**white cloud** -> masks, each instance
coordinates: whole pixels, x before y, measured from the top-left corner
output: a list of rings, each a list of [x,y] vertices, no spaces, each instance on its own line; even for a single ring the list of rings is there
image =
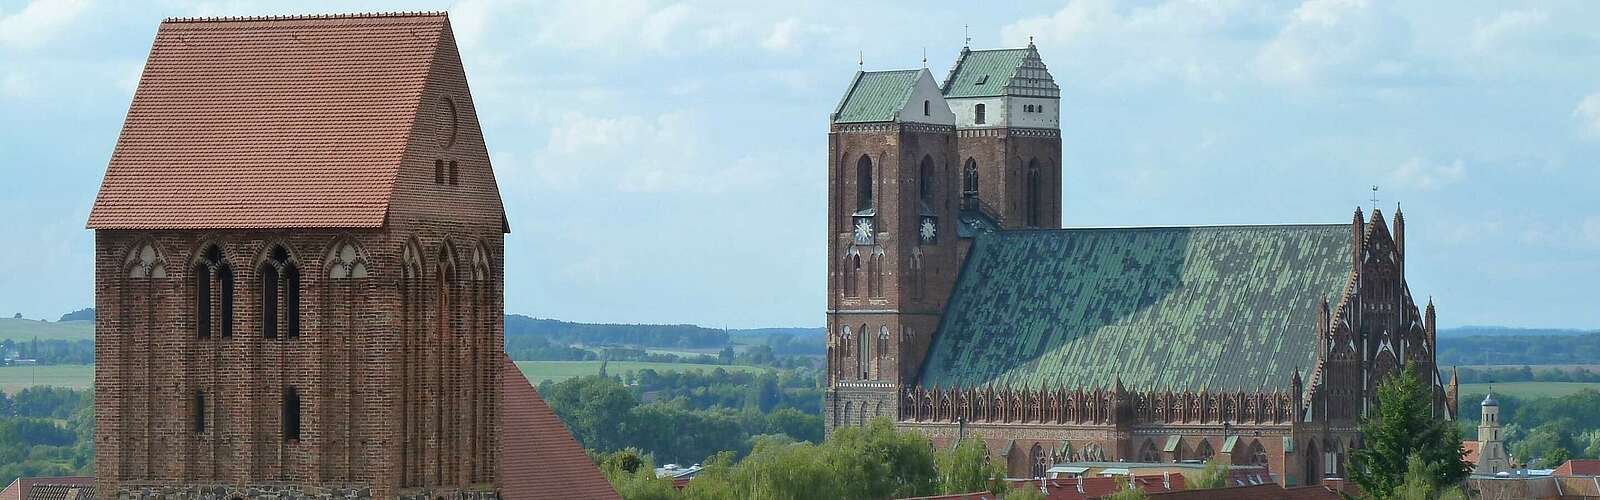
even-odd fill
[[[1464,161],[1458,159],[1444,164],[1427,162],[1420,158],[1411,158],[1389,174],[1390,181],[1401,186],[1424,191],[1431,191],[1460,180],[1464,177],[1465,171]]]
[[[1054,70],[1061,69],[1056,75],[1073,74],[1079,79],[1093,77],[1105,86],[1173,80],[1191,84],[1203,84],[1229,80],[1243,62],[1249,35],[1263,18],[1260,8],[1252,4],[1233,1],[1206,2],[1189,0],[1175,0],[1144,7],[1127,8],[1125,4],[1104,0],[1074,0],[1050,14],[1022,19],[1000,29],[1003,45],[1020,47],[1033,38]]]
[[[1474,50],[1483,51],[1494,49],[1504,44],[1510,39],[1523,34],[1532,32],[1546,23],[1549,19],[1549,13],[1542,11],[1515,10],[1500,13],[1487,22],[1479,22],[1472,32],[1472,46]]]
[[[1600,138],[1600,91],[1584,97],[1573,110],[1572,115],[1580,121],[1580,128],[1586,135],[1592,138]]]
[[[775,23],[769,35],[761,41],[762,47],[772,51],[779,52],[793,51],[803,42],[803,38],[809,35],[825,34],[831,31],[825,26],[805,23],[796,18],[790,17]]]
[[[532,160],[532,177],[539,181],[538,189],[571,190],[609,190],[621,192],[718,192],[763,182],[775,178],[777,163],[752,156],[739,157],[722,154],[728,149],[708,147],[702,132],[708,129],[707,122],[694,112],[675,111],[650,117],[633,115],[614,117],[600,117],[576,113],[566,113],[553,122],[546,144]]]
[[[34,0],[20,10],[13,13],[0,12],[0,46],[11,48],[26,49],[38,47],[48,42],[81,14],[88,3],[82,0]]]
[[[1385,73],[1404,72],[1404,64],[1387,58],[1390,45],[1383,40],[1383,32],[1367,0],[1307,0],[1291,12],[1287,22],[1276,37],[1262,47],[1256,59],[1257,72],[1266,80],[1282,83],[1315,83],[1331,73],[1359,65],[1372,64],[1371,70]]]

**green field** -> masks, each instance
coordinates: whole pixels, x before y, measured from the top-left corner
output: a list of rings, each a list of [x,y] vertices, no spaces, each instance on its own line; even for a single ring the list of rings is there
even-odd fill
[[[532,384],[537,385],[546,379],[558,382],[571,378],[587,375],[598,374],[602,361],[519,361],[515,362]],[[730,371],[755,372],[767,370],[761,367],[737,365],[721,365],[620,361],[613,361],[606,365],[609,375],[620,375],[628,371],[637,371],[648,368],[658,371],[676,371],[699,370],[708,371],[719,368]]]
[[[26,319],[0,318],[0,339],[10,339],[16,341],[25,341],[34,339],[45,340],[92,340],[94,336],[94,322],[90,321],[49,322]]]
[[[1460,394],[1483,394],[1487,392],[1492,384],[1495,393],[1508,395],[1523,399],[1530,399],[1566,396],[1587,389],[1600,390],[1600,383],[1566,382],[1507,382],[1491,384],[1461,384],[1460,389]]]
[[[48,365],[46,366],[10,366],[0,367],[0,390],[10,395],[28,386],[41,385],[60,386],[80,389],[92,387],[94,380],[94,365]]]

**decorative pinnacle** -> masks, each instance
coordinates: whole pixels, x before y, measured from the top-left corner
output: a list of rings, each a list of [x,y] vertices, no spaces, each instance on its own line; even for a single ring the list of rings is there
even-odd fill
[[[858,51],[858,70],[864,70],[864,51]]]
[[[963,47],[966,48],[970,47],[970,43],[971,39],[969,31],[969,26],[964,23],[963,28],[964,43]]]
[[[1029,46],[1032,47],[1034,46],[1034,40],[1035,36],[1031,34],[1029,36]]]
[[[928,61],[926,51],[926,47],[923,47],[922,52],[922,66],[925,70],[928,66]]]

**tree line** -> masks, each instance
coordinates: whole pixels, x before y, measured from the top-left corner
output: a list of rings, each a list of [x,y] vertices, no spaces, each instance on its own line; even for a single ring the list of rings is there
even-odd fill
[[[10,397],[0,392],[0,484],[8,484],[20,476],[93,475],[93,448],[94,420],[92,391],[46,387],[29,387]]]
[[[1508,395],[1496,394],[1502,426],[1502,435],[1510,453],[1517,462],[1536,468],[1554,468],[1569,459],[1600,459],[1600,391],[1588,389],[1567,396],[1532,399],[1523,399]],[[1481,419],[1481,402],[1485,395],[1481,393],[1461,395],[1459,407],[1461,432],[1476,439],[1476,427]]]

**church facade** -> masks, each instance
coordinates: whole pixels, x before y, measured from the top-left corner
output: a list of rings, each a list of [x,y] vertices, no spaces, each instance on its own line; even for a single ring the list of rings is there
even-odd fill
[[[1356,421],[1374,403],[1376,385],[1409,362],[1434,386],[1437,418],[1454,418],[1455,386],[1443,386],[1435,368],[1434,307],[1415,302],[1405,280],[1405,218],[1397,211],[1391,224],[1376,209],[1339,224],[1062,229],[1061,92],[1032,43],[1023,49],[965,50],[940,81],[927,70],[858,71],[830,118],[826,424],[830,430],[884,416],[945,446],[965,437],[983,439],[1013,477],[1039,477],[1055,463],[1094,461],[1179,462],[1226,456],[1235,464],[1259,466],[1284,484],[1308,484],[1343,475],[1349,449],[1360,446]]]

